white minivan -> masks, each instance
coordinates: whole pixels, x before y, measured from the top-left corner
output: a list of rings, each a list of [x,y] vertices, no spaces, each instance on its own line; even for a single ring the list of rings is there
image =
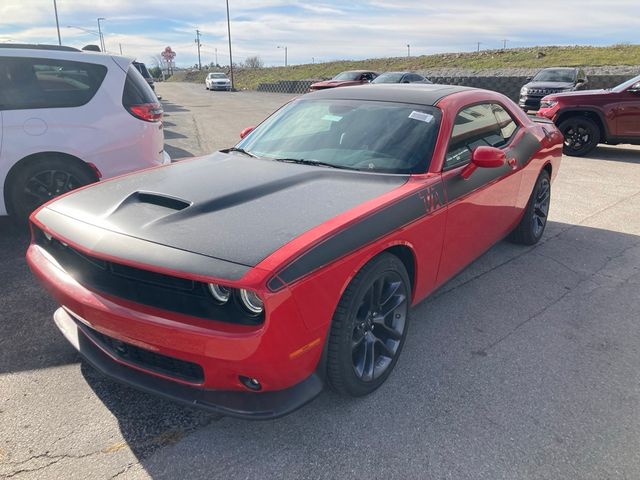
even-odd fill
[[[87,52],[68,47],[36,45],[0,44],[0,215],[10,214],[23,222],[33,210],[51,198],[88,183],[145,168],[171,162],[164,149],[163,110],[154,93],[136,68],[132,66],[132,59],[95,52]]]

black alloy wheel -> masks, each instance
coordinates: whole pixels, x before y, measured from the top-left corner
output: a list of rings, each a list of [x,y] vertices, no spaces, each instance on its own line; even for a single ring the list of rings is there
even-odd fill
[[[95,175],[90,172],[89,168],[63,158],[52,157],[46,160],[28,163],[20,168],[16,174],[11,177],[7,197],[10,214],[18,224],[26,224],[29,215],[41,205],[54,198],[84,185],[96,181]]]
[[[395,256],[385,252],[371,261],[356,275],[343,295],[335,314],[330,334],[327,364],[327,372],[330,383],[338,392],[354,396],[366,395],[380,386],[390,374],[400,354],[407,333],[410,298],[410,285],[406,270],[402,262]]]
[[[540,179],[534,202],[532,218],[531,217],[532,225],[532,230],[534,237],[539,238],[541,237],[546,225],[550,204],[550,182],[548,176],[545,176]]]
[[[573,156],[584,156],[594,149],[600,141],[600,130],[597,124],[587,117],[573,116],[561,123],[559,128],[564,137],[564,142],[563,151],[566,155]]]
[[[546,227],[550,208],[551,194],[551,189],[550,176],[547,170],[542,170],[535,184],[526,208],[519,223],[507,237],[510,242],[526,245],[534,245],[540,240]]]

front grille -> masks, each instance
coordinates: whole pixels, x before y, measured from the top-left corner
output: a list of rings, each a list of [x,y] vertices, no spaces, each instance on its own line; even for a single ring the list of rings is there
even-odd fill
[[[125,362],[155,373],[196,384],[200,384],[204,382],[204,373],[202,367],[198,364],[178,359],[141,348],[131,344],[123,342],[103,334],[83,324],[78,323],[80,329],[88,337],[115,357]]]
[[[206,319],[213,319],[224,322],[247,325],[257,325],[263,322],[264,316],[251,316],[233,299],[225,305],[218,305],[211,296],[205,283],[150,271],[104,260],[84,253],[54,238],[45,237],[42,231],[34,228],[35,236],[35,243],[43,248],[79,283],[92,290],[141,304],[165,310]]]
[[[542,95],[547,95],[557,93],[563,91],[560,89],[542,89],[532,88],[527,90],[529,94]]]

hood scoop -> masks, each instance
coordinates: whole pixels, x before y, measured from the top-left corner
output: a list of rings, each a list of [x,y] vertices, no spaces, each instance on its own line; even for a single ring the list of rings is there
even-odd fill
[[[114,209],[105,216],[107,220],[117,225],[121,228],[125,228],[134,226],[138,227],[141,225],[145,227],[172,214],[176,213],[192,205],[193,203],[179,198],[154,192],[136,191],[128,196]]]

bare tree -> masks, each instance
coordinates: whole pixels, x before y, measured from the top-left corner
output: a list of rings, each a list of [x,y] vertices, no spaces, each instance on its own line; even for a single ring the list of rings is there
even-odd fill
[[[247,68],[252,69],[263,68],[264,64],[264,63],[259,56],[250,56],[252,57],[247,57],[244,63],[244,67]]]

